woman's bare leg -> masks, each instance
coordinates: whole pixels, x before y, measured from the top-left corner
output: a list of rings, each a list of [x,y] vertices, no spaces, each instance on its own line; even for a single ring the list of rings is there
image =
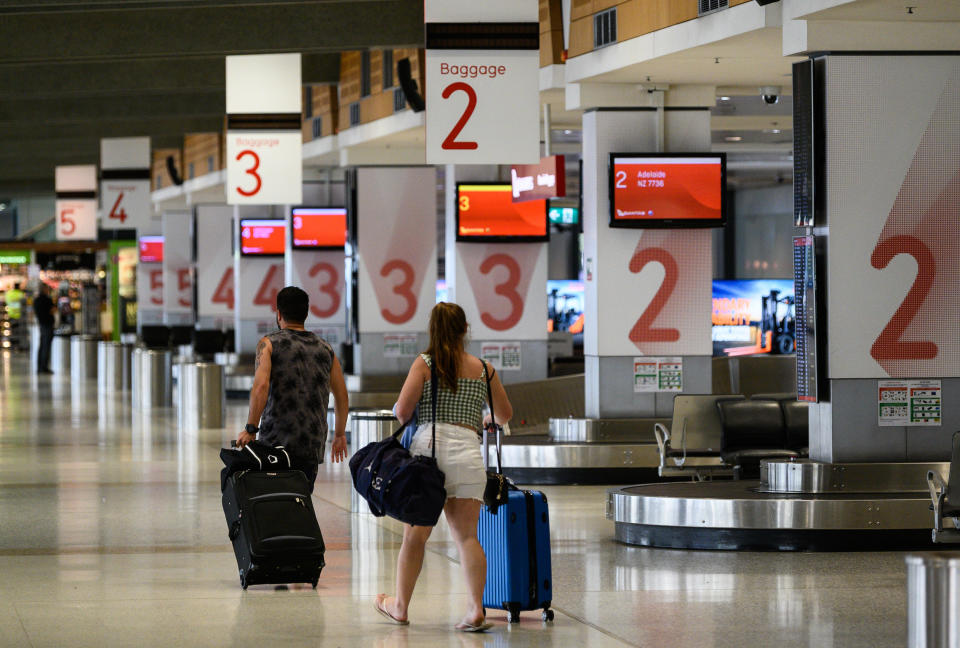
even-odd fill
[[[425,545],[432,531],[432,527],[405,525],[403,539],[397,562],[396,591],[395,597],[380,595],[384,608],[398,620],[406,620],[410,601],[422,566],[425,552]]]
[[[468,604],[464,622],[475,625],[483,621],[484,617],[482,598],[486,576],[486,561],[484,552],[478,540],[477,531],[481,502],[473,499],[449,498],[444,510],[451,533],[458,548],[469,595]]]

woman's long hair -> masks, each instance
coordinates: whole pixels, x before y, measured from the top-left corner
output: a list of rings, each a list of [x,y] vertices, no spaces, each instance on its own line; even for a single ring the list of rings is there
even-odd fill
[[[430,344],[427,350],[436,368],[440,384],[445,386],[452,391],[456,393],[458,381],[460,358],[467,330],[467,324],[465,314],[462,308],[454,303],[440,302],[432,310],[429,325]]]

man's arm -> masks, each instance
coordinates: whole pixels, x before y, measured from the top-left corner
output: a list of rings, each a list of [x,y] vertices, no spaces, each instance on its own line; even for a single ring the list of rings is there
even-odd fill
[[[338,359],[334,357],[330,380],[330,388],[334,398],[335,414],[335,434],[331,454],[331,458],[334,463],[340,462],[346,458],[347,452],[345,429],[349,408],[348,394],[341,366]]]
[[[272,346],[270,341],[265,337],[258,342],[256,353],[254,382],[250,392],[248,417],[247,424],[258,427],[260,419],[268,398],[270,378],[272,363]],[[245,428],[238,436],[238,446],[243,447],[257,437],[253,434],[249,434]]]

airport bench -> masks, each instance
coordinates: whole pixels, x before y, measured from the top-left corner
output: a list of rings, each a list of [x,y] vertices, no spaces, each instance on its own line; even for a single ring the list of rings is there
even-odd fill
[[[699,481],[718,476],[734,476],[733,467],[723,461],[721,455],[722,428],[717,407],[718,402],[745,400],[743,395],[679,394],[674,398],[673,415],[670,428],[658,423],[653,427],[658,446],[659,458],[658,474],[662,477],[681,477],[688,476]]]
[[[927,482],[932,503],[931,507],[934,513],[934,526],[932,532],[932,540],[936,543],[955,543],[960,542],[960,432],[954,432],[952,439],[952,447],[950,465],[948,477],[949,481],[945,483],[941,475],[934,471],[927,471]],[[953,528],[945,527],[943,521],[949,518]]]
[[[794,410],[789,401],[751,399],[736,401],[721,401],[717,402],[722,428],[720,452],[724,462],[734,467],[735,477],[760,478],[760,461],[764,459],[781,459],[800,458],[802,449],[795,444],[805,443],[806,437],[794,429],[792,443],[785,419],[785,409],[790,408],[792,421],[796,427],[800,409]]]

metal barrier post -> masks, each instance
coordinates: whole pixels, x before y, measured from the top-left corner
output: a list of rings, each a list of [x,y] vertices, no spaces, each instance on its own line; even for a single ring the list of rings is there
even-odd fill
[[[923,555],[911,555],[906,557],[907,570],[908,644],[909,648],[960,648],[960,615],[957,604],[960,593],[960,553],[937,552]]]
[[[214,363],[182,363],[177,384],[178,400],[178,417],[180,428],[186,430],[195,430],[203,428],[220,428],[224,426],[225,410],[225,391],[223,367]]]
[[[133,362],[134,368],[132,375],[133,411],[169,406],[171,402],[171,368],[172,352],[168,350],[159,350],[138,348],[133,351]]]
[[[76,383],[88,379],[93,379],[97,377],[98,363],[98,337],[90,335],[81,335],[70,338],[70,366],[71,380]]]

